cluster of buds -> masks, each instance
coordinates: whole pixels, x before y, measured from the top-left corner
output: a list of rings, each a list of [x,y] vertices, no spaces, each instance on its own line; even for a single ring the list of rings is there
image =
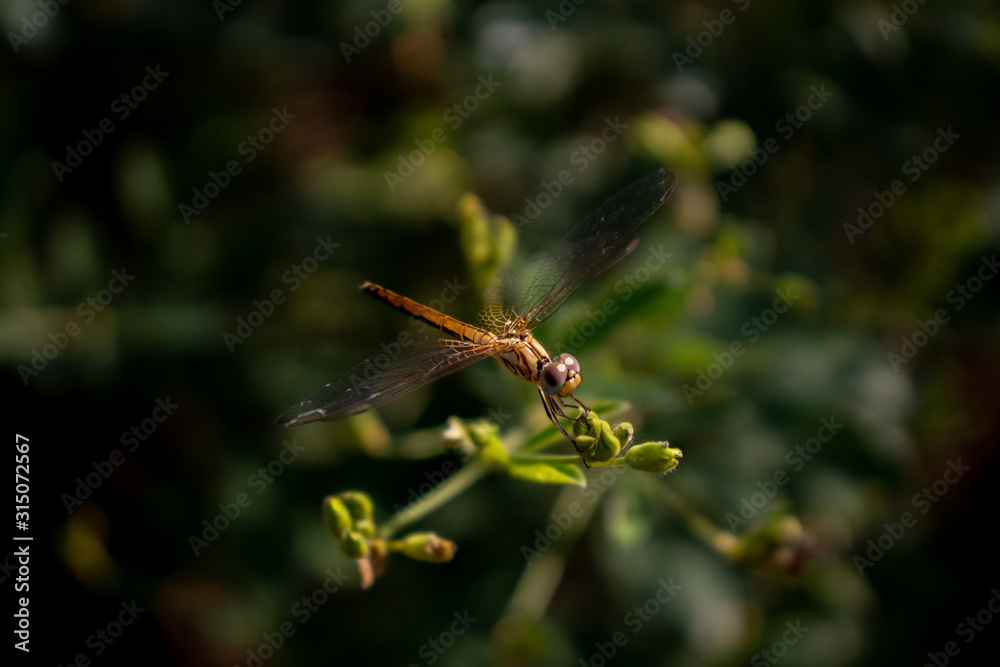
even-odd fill
[[[667,473],[678,465],[682,452],[665,442],[648,442],[632,446],[633,426],[626,421],[613,427],[589,409],[573,422],[572,431],[579,456],[564,454],[551,455],[538,451],[561,441],[546,435],[532,439],[520,451],[512,452],[499,439],[499,425],[485,420],[465,421],[453,416],[443,434],[446,446],[460,453],[463,459],[479,464],[466,469],[434,490],[438,500],[451,497],[489,470],[504,471],[512,477],[536,483],[586,485],[587,481],[583,468],[595,466],[627,466],[644,472]],[[456,548],[454,543],[431,532],[416,532],[397,539],[391,539],[396,530],[413,520],[407,508],[379,530],[375,523],[372,500],[360,491],[347,491],[324,498],[322,509],[324,521],[347,555],[355,561],[359,569],[363,588],[368,588],[384,571],[389,554],[395,552],[416,560],[433,563],[444,563],[453,559]]]
[[[651,441],[633,446],[627,449],[624,456],[619,460],[615,459],[621,450],[631,442],[634,432],[633,426],[628,422],[623,422],[612,428],[608,422],[601,419],[591,410],[572,423],[575,443],[586,465],[601,464],[626,465],[634,469],[646,472],[659,473],[669,472],[677,466],[683,455],[680,449],[670,447],[668,442]]]
[[[537,451],[550,443],[543,441],[541,445],[531,445],[517,452],[509,452],[498,437],[499,429],[496,424],[483,420],[467,421],[452,417],[443,433],[448,448],[461,452],[464,458],[473,457],[494,470],[504,470],[513,477],[541,483],[586,485],[586,479],[579,467],[610,466],[627,466],[640,471],[663,474],[674,469],[683,455],[681,449],[670,447],[668,442],[652,441],[630,446],[635,429],[629,422],[623,422],[613,427],[591,409],[572,422],[573,440],[580,457],[574,462],[571,456],[545,454]]]
[[[362,588],[368,588],[373,584],[376,576],[380,576],[384,571],[389,553],[396,552],[414,559],[434,563],[443,563],[452,560],[456,548],[454,543],[431,532],[413,533],[397,540],[390,540],[377,535],[372,502],[367,494],[355,490],[324,497],[322,508],[323,519],[328,529],[338,540],[344,553],[355,561],[359,568]]]
[[[624,422],[612,429],[609,423],[598,418],[595,412],[591,411],[586,413],[574,422],[572,426],[575,440],[575,445],[586,463],[602,463],[612,460],[621,450],[623,442],[628,443],[632,438],[634,430],[630,422]]]

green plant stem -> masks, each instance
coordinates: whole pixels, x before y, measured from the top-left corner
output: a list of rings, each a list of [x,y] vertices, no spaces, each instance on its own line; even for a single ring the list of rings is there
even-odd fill
[[[571,454],[562,455],[556,454],[543,454],[533,455],[511,455],[510,460],[511,463],[519,464],[542,463],[553,464],[576,463],[581,461],[580,456]]]
[[[582,504],[582,510],[564,530],[558,540],[551,543],[550,547],[534,554],[525,568],[504,612],[504,619],[528,618],[535,619],[543,617],[560,582],[565,571],[566,557],[591,520],[599,504],[596,499]],[[566,514],[571,506],[580,504],[580,489],[576,487],[565,487],[558,496],[551,512],[553,516]],[[502,627],[502,623],[498,623],[496,628]],[[597,493],[603,495],[603,489]]]
[[[734,540],[732,533],[719,528],[710,520],[690,507],[679,494],[648,476],[638,478],[639,482],[654,496],[658,496],[670,507],[677,516],[683,519],[692,535],[701,540],[707,545],[724,556],[731,557]]]
[[[379,537],[387,539],[406,526],[420,520],[465,491],[488,473],[490,469],[486,466],[478,463],[472,462],[461,469],[425,495],[419,498],[396,514],[383,525],[379,531]]]

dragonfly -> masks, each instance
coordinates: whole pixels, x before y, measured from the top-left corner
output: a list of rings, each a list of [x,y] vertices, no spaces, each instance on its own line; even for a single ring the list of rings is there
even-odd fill
[[[674,190],[676,179],[672,172],[661,169],[627,186],[574,226],[565,239],[537,264],[538,268],[519,307],[514,310],[495,303],[486,306],[480,319],[484,326],[469,324],[369,281],[359,287],[366,294],[443,333],[451,338],[417,338],[395,359],[373,357],[357,365],[338,380],[326,384],[283,413],[276,423],[287,426],[342,419],[379,407],[415,389],[491,357],[515,375],[536,385],[548,418],[567,439],[576,444],[559,420],[572,420],[565,409],[578,409],[577,416],[589,413],[589,409],[573,395],[583,380],[578,359],[566,352],[553,359],[531,332],[556,312],[574,294],[583,282],[609,269],[633,251],[638,245],[637,228],[658,210]]]

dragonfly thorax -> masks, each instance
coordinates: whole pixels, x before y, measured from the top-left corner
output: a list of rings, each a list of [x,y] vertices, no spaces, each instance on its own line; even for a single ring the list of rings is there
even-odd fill
[[[528,330],[495,339],[500,345],[495,357],[511,372],[526,380],[536,383],[545,395],[569,397],[582,381],[579,362],[571,355],[565,352],[556,359],[552,359],[538,340]]]

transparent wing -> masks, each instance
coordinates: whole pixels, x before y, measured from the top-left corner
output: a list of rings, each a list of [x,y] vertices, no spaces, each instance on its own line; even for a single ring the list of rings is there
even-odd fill
[[[322,420],[334,420],[362,413],[389,402],[419,387],[455,372],[490,356],[495,352],[494,347],[444,339],[420,338],[409,344],[400,358],[393,360],[383,353],[360,363],[339,379],[323,386],[283,413],[277,420],[278,424],[290,426]]]
[[[584,281],[605,271],[634,250],[638,242],[636,229],[662,206],[676,185],[675,175],[669,171],[661,169],[628,186],[610,198],[600,207],[577,224],[560,244],[543,260],[525,294],[525,301],[517,311],[520,316],[518,324],[530,330],[556,312]]]

